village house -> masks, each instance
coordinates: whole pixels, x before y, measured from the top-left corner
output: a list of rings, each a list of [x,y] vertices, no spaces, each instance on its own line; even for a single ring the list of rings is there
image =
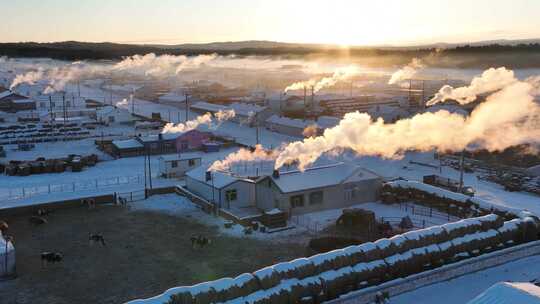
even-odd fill
[[[158,157],[159,163],[159,175],[166,178],[176,178],[185,176],[186,172],[198,167],[201,165],[202,161],[201,157],[197,157],[188,155],[166,155]]]
[[[200,131],[195,129],[182,133],[166,133],[152,134],[143,136],[139,136],[132,139],[122,140],[114,140],[112,143],[112,151],[115,156],[120,157],[126,157],[142,155],[148,153],[153,155],[179,153],[202,150],[215,152],[219,150],[219,143],[212,142],[212,133]]]
[[[311,168],[301,171],[274,171],[272,175],[249,177],[236,175],[229,172],[207,171],[204,165],[186,173],[186,188],[193,193],[199,195],[215,205],[232,213],[239,212],[243,214],[245,210],[249,210],[252,215],[256,209],[260,214],[278,209],[292,215],[307,213],[328,209],[343,208],[359,203],[376,201],[382,181],[378,175],[357,166],[341,163]]]
[[[313,127],[319,129],[315,121],[309,120],[292,119],[284,116],[273,115],[266,120],[265,124],[267,129],[271,131],[291,136],[298,137],[304,137],[304,130],[309,127]]]
[[[36,110],[36,102],[24,96],[15,93],[7,89],[0,88],[0,111],[13,113],[21,111],[27,111]]]

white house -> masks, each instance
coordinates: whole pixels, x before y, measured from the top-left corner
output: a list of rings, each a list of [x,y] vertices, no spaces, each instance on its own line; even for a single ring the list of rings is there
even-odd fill
[[[202,161],[201,157],[186,156],[180,155],[165,155],[158,158],[159,164],[159,175],[166,178],[172,178],[181,177],[185,176],[187,172],[201,166]]]
[[[341,163],[311,168],[304,171],[286,171],[258,177],[241,177],[228,172],[214,171],[210,173],[204,165],[186,173],[186,186],[188,190],[212,202],[220,208],[227,210],[246,208],[256,209],[261,212],[279,209],[290,214],[302,214],[327,209],[343,208],[358,203],[376,201],[381,183],[381,179],[378,175],[357,166]]]
[[[257,207],[265,211],[271,210],[276,208],[294,215],[328,209],[344,208],[359,203],[376,201],[382,181],[378,175],[357,166],[341,163],[331,165],[309,168],[302,172],[297,170],[285,172],[276,172],[271,176],[258,180],[256,189]]]
[[[228,209],[235,208],[251,207],[255,206],[255,184],[253,180],[246,178],[238,177],[225,172],[215,171],[207,171],[207,166],[199,166],[199,167],[187,172],[185,180],[187,189],[213,203],[220,208]]]

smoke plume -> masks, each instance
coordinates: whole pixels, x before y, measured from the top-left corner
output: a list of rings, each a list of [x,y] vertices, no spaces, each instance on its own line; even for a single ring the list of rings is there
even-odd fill
[[[230,171],[235,164],[244,163],[271,162],[273,163],[277,156],[277,151],[267,151],[263,149],[261,145],[256,145],[255,149],[253,152],[247,149],[243,148],[235,152],[230,154],[223,160],[217,160],[210,166],[209,170],[214,171]]]
[[[514,75],[514,72],[503,67],[498,68],[491,68],[483,72],[481,76],[474,77],[469,86],[456,88],[448,85],[443,86],[427,104],[428,106],[448,100],[454,100],[461,104],[466,104],[476,100],[478,95],[493,92],[501,89],[509,85],[518,81]]]
[[[408,119],[402,119],[393,124],[385,124],[382,119],[372,122],[369,115],[357,112],[346,114],[338,126],[326,130],[322,136],[306,139],[289,144],[280,152],[275,164],[276,168],[298,160],[300,170],[314,162],[324,153],[341,149],[350,149],[361,155],[381,156],[387,158],[399,157],[407,150],[426,151],[434,149],[445,151],[458,151],[468,148],[484,148],[490,151],[501,150],[517,144],[540,142],[540,130],[538,118],[540,114],[540,106],[534,101],[535,83],[515,80],[502,87],[499,82],[485,86],[490,89],[500,88],[500,90],[492,94],[467,117],[441,110],[435,113],[422,113]],[[474,79],[469,87],[477,88],[482,81]],[[458,88],[458,92],[471,90]],[[488,75],[493,72],[490,68]],[[475,93],[481,90],[474,89]]]
[[[183,133],[195,129],[199,126],[204,124],[209,126],[210,128],[215,129],[219,127],[224,121],[234,118],[235,114],[234,110],[224,110],[218,112],[214,114],[215,119],[215,123],[214,123],[212,114],[208,113],[199,116],[192,120],[182,123],[175,124],[173,123],[167,123],[162,130],[161,133]]]
[[[414,58],[409,64],[404,67],[393,73],[388,83],[389,85],[400,83],[403,81],[411,79],[415,77],[419,71],[419,70],[424,68],[425,66],[421,60],[417,58]]]
[[[292,90],[297,90],[307,88],[312,88],[315,93],[325,88],[333,86],[340,81],[344,81],[350,79],[350,78],[360,74],[359,69],[355,66],[348,66],[346,67],[339,68],[329,77],[324,77],[320,79],[314,78],[306,81],[298,82],[292,84],[285,88],[285,92]]]

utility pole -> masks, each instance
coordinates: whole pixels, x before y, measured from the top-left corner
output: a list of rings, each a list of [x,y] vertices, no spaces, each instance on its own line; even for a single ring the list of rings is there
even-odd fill
[[[131,95],[130,93],[130,98],[132,110],[132,114],[135,114],[135,107],[133,95],[134,94],[133,89]]]
[[[422,80],[422,99],[421,101],[422,105],[422,109],[425,109],[425,80]]]
[[[258,117],[258,113],[256,113],[255,116],[255,121],[256,137],[256,145],[259,145],[260,144],[259,135],[259,128]]]
[[[461,153],[460,162],[460,174],[459,189],[460,194],[463,190],[464,180],[463,182],[464,174],[464,155],[465,151],[464,149]]]
[[[171,111],[172,110],[168,109],[168,121],[171,122]]]
[[[147,159],[146,154],[145,152],[144,161],[144,186],[145,200],[147,197]]]
[[[81,97],[80,82],[80,80],[78,80],[77,83],[78,93],[78,97]]]
[[[148,168],[149,182],[150,190],[153,190],[152,181],[151,163],[150,153],[148,153]]]
[[[189,109],[189,95],[186,91],[185,96],[185,122],[187,122],[189,118],[188,119],[189,111],[188,113]]]

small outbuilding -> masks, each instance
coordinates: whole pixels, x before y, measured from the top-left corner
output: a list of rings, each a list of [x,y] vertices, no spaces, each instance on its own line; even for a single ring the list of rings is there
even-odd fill
[[[186,172],[187,172],[201,166],[202,161],[201,157],[186,156],[178,155],[166,155],[158,157],[159,163],[159,175],[166,178],[176,178],[185,176]]]
[[[137,140],[138,139],[132,138],[134,139],[120,140],[112,140],[111,146],[112,154],[117,157],[130,157],[142,155],[144,152],[144,147],[142,143]]]

